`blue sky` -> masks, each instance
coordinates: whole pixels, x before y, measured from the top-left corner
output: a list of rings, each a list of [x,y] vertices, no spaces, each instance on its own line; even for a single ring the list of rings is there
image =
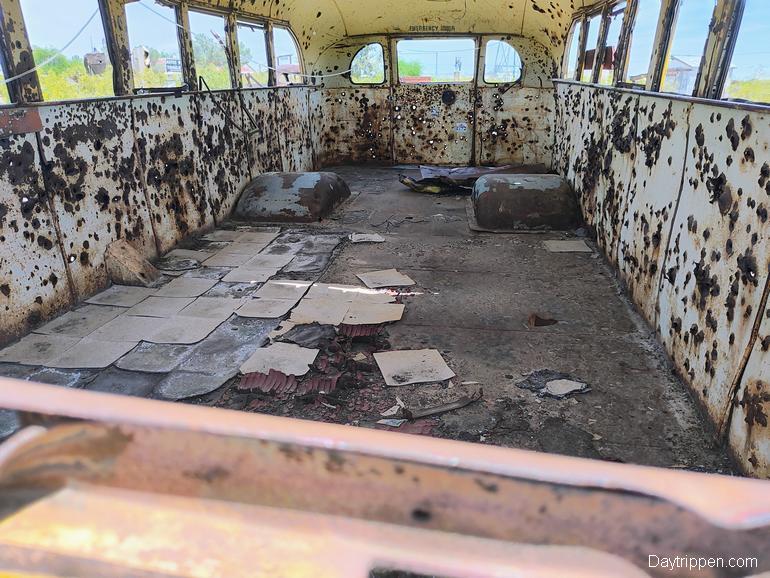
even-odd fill
[[[460,71],[462,76],[472,76],[475,67],[476,53],[474,40],[466,38],[448,38],[439,39],[400,40],[397,44],[398,58],[402,60],[419,62],[422,66],[422,74],[427,76],[450,77],[454,75],[456,59],[460,59],[461,66]]]

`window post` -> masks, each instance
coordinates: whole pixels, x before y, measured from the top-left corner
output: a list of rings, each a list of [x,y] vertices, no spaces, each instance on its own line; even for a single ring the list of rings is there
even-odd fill
[[[133,93],[134,83],[130,45],[127,30],[127,21],[125,11],[125,6],[122,0],[99,0],[99,7],[106,39],[109,58],[113,68],[113,88],[116,96],[125,96]]]
[[[711,21],[703,59],[696,81],[696,96],[719,99],[726,80],[729,67],[745,5],[745,0],[719,0],[717,4]]]
[[[648,91],[658,91],[661,85],[665,65],[670,47],[671,33],[676,22],[676,18],[679,5],[679,0],[662,0],[661,6],[661,10],[657,27],[653,51],[651,57],[645,88]]]
[[[192,40],[190,30],[188,3],[184,1],[176,6],[177,31],[181,57],[183,77],[188,86],[188,90],[193,91],[198,91],[198,82],[193,53]]]
[[[226,15],[225,20],[226,44],[228,55],[228,62],[230,70],[232,87],[238,89],[243,88],[242,84],[242,80],[240,72],[241,68],[240,53],[237,32],[237,18],[235,12],[231,11]]]
[[[585,60],[585,52],[587,41],[587,18],[583,14],[580,18],[581,23],[576,59],[576,69],[572,71],[572,80],[580,81]]]
[[[16,0],[0,0],[0,48],[2,52],[6,78],[16,76],[34,68],[35,64],[33,58],[32,49],[23,18],[20,2]],[[37,74],[34,71],[8,84],[8,88],[11,102],[22,103],[38,102],[42,101],[42,92]]]
[[[608,34],[610,9],[609,5],[606,5],[601,12],[601,16],[599,32],[597,40],[597,44],[594,53],[594,60],[591,78],[591,82],[594,84],[598,84],[602,68],[605,48]]]
[[[628,65],[630,40],[636,20],[639,0],[628,0],[623,18],[623,22],[619,39],[617,52],[614,65],[614,84],[617,85],[625,81],[626,70]]]
[[[267,21],[266,26],[266,52],[268,63],[268,86],[277,86],[277,76],[275,68],[277,68],[277,64],[274,57],[275,51],[274,52],[273,29],[273,24],[271,21]]]

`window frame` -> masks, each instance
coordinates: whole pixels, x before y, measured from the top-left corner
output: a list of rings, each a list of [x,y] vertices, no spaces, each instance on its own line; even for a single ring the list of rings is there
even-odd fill
[[[243,90],[253,90],[263,88],[269,88],[274,86],[274,71],[271,66],[272,58],[271,26],[269,21],[265,21],[255,18],[243,16],[235,13],[234,46],[238,47],[236,60],[236,64],[238,75],[236,88]],[[243,87],[241,70],[242,64],[240,52],[240,44],[238,34],[238,29],[240,25],[255,27],[262,27],[264,30],[265,52],[267,61],[268,84],[264,87]]]
[[[296,35],[288,22],[271,21],[268,21],[270,37],[269,39],[271,50],[269,54],[272,60],[274,82],[271,86],[278,87],[305,86],[311,84],[306,81],[310,78],[307,74],[304,57],[301,47]],[[276,27],[284,29],[288,32],[295,46],[300,68],[300,73],[295,73],[303,79],[301,83],[290,83],[283,85],[278,85],[278,69],[277,56],[275,53],[274,30]]]
[[[477,82],[480,56],[480,42],[482,35],[478,34],[469,33],[467,34],[425,35],[402,35],[393,35],[393,41],[394,50],[390,57],[395,80],[399,86],[425,86],[450,84],[455,85],[473,85]],[[447,40],[452,39],[458,40],[465,39],[473,40],[474,45],[474,71],[471,80],[467,81],[435,82],[403,83],[402,84],[398,64],[398,42],[405,40]]]
[[[476,60],[480,63],[476,72],[476,77],[482,84],[490,86],[514,86],[521,85],[526,71],[526,65],[520,53],[513,44],[503,37],[480,37],[483,48],[483,67],[481,66],[482,58]],[[486,76],[487,52],[490,43],[490,41],[506,43],[516,54],[521,64],[519,71],[519,76],[514,81],[506,82],[501,82],[487,81]]]
[[[373,42],[368,42],[360,47],[356,52],[351,59],[349,67],[350,69],[350,81],[353,86],[383,86],[387,84],[388,80],[388,54],[382,42],[378,41],[371,41]],[[353,79],[352,70],[354,61],[361,52],[368,47],[375,44],[380,46],[383,58],[383,79],[380,83],[368,82],[355,82]]]
[[[563,78],[568,80],[579,81],[579,73],[581,61],[581,55],[583,52],[583,46],[586,40],[585,35],[585,16],[580,16],[573,19],[568,36],[565,43],[565,50],[562,59],[562,64],[561,68]],[[569,50],[573,41],[576,27],[579,22],[580,28],[578,35],[576,62],[574,69],[570,72],[568,69],[569,61]]]
[[[186,78],[184,63],[184,48],[179,33],[180,25],[178,15],[178,11],[175,5],[156,0],[156,2],[174,10],[174,16],[175,36],[180,58],[181,71],[180,84],[172,87],[139,87],[136,83],[136,75],[133,69],[133,56],[130,57],[131,61],[130,65],[132,81],[132,92],[134,95],[147,94],[153,94],[174,93],[183,91],[190,81]],[[127,2],[123,6],[123,17],[125,21],[125,30],[127,46],[131,55],[131,43],[128,22],[128,15],[126,11]]]
[[[230,80],[230,86],[227,88],[221,88],[207,89],[212,92],[219,91],[233,90],[239,88],[238,78],[233,78],[233,69],[240,69],[240,58],[230,50],[232,43],[232,30],[230,30],[229,23],[234,11],[223,11],[211,10],[194,5],[188,7],[186,20],[188,25],[186,32],[189,38],[190,46],[193,54],[190,55],[195,66],[196,76],[192,85],[194,87],[193,91],[200,91],[200,80],[202,76],[197,65],[193,43],[193,34],[192,29],[189,25],[191,13],[195,13],[218,17],[222,18],[223,24],[223,34],[225,41],[225,55],[227,62],[228,76]]]

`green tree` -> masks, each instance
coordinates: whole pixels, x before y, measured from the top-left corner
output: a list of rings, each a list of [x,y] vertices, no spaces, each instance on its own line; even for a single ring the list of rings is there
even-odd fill
[[[352,82],[361,84],[368,83],[380,83],[384,81],[384,62],[382,49],[380,45],[372,43],[366,46],[357,53],[352,63],[351,70],[351,78]]]
[[[195,33],[192,40],[194,56],[196,61],[196,65],[200,67],[205,67],[208,65],[227,68],[227,57],[224,48],[217,39],[203,33]]]
[[[408,76],[414,77],[422,75],[422,64],[417,61],[404,60],[400,59],[398,61],[398,68],[399,76],[403,77]]]

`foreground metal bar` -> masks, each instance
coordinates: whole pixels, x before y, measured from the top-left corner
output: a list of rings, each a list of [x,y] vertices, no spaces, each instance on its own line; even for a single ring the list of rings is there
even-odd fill
[[[645,575],[649,556],[759,557],[758,571],[770,569],[770,482],[594,461],[415,436],[87,392],[1,380],[0,406],[21,411],[30,425],[0,446],[0,568],[63,575],[75,565],[82,576],[110,574],[103,565],[116,565],[124,576],[192,575],[204,562],[214,569],[208,575],[364,576],[374,566],[453,576],[621,576]],[[723,575],[709,569],[700,575]],[[678,575],[664,568],[659,575]]]

